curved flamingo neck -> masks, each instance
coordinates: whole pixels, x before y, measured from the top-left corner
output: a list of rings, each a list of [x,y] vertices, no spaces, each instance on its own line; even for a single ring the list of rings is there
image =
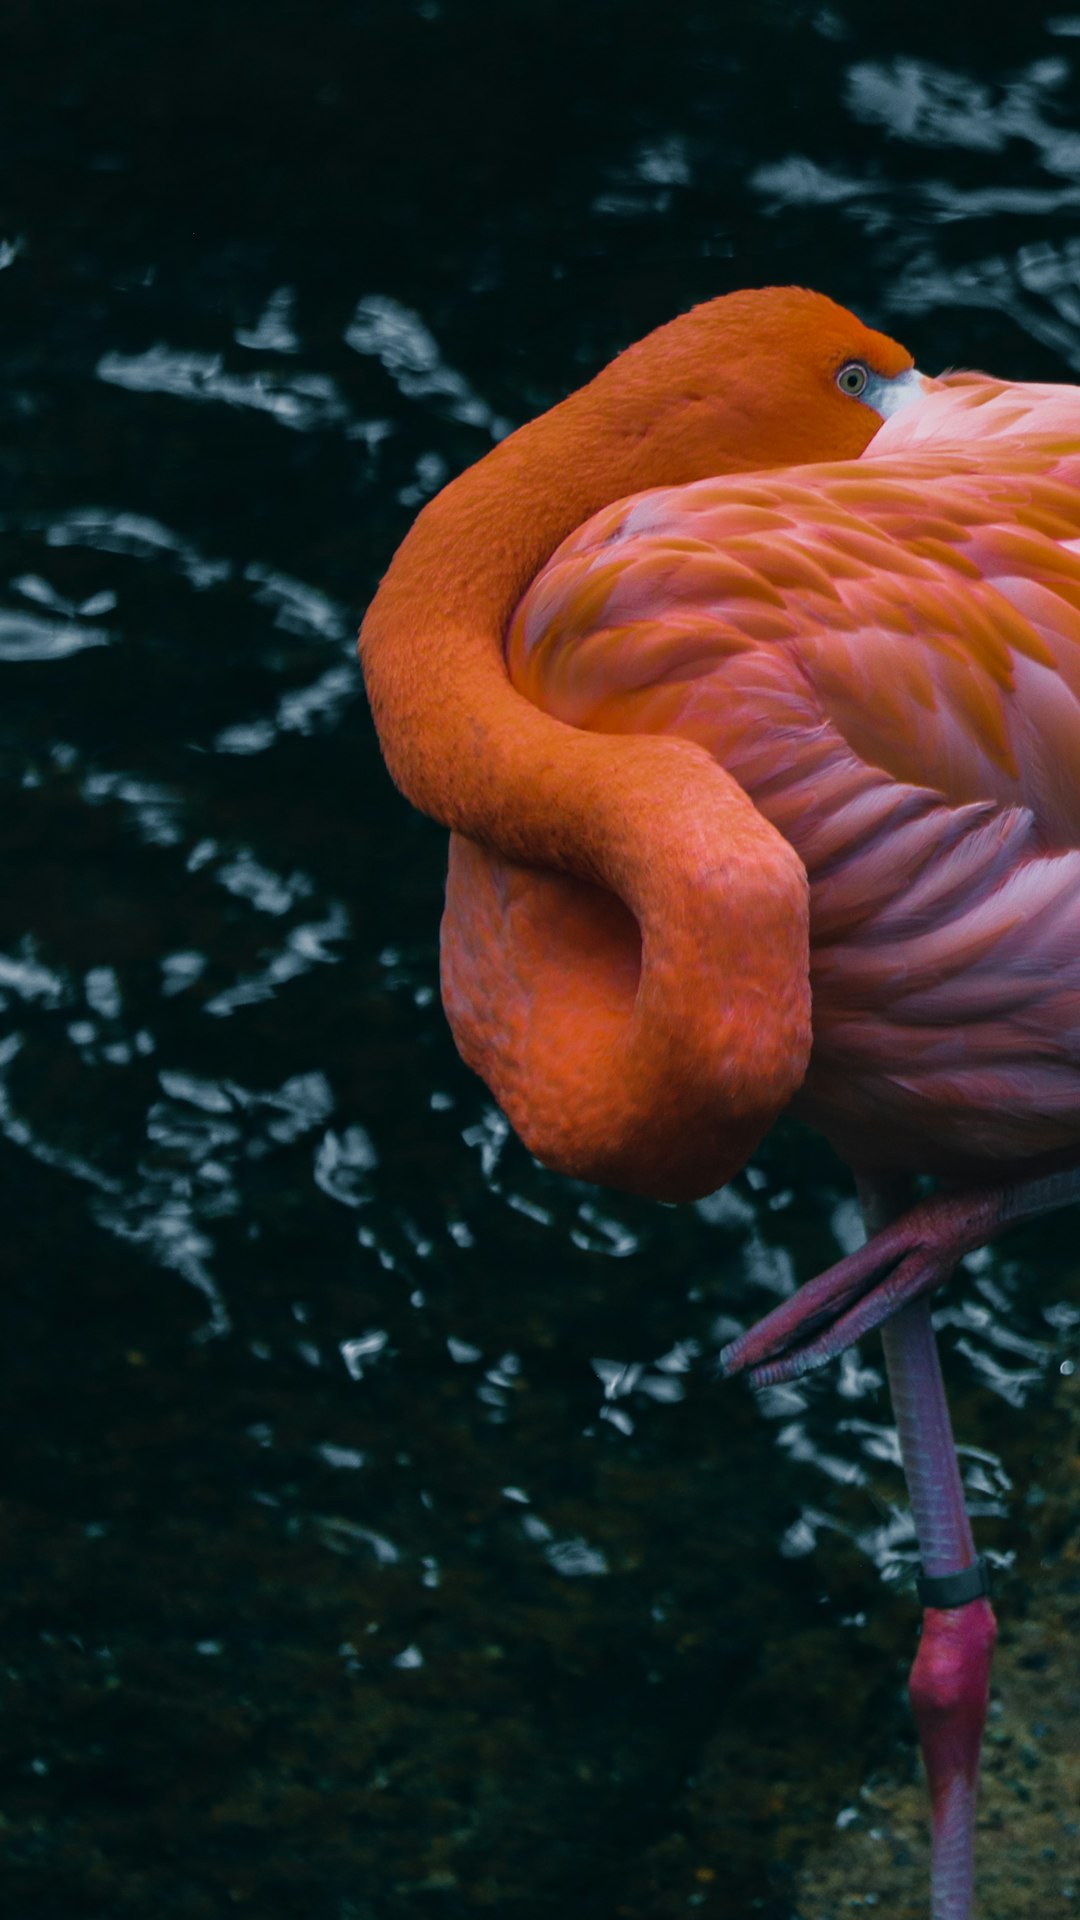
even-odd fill
[[[557,1170],[671,1200],[711,1191],[740,1166],[804,1077],[810,1042],[806,882],[796,855],[704,749],[681,739],[590,734],[567,726],[530,704],[508,681],[502,637],[521,592],[563,536],[605,500],[639,489],[656,467],[656,449],[601,433],[592,408],[577,396],[491,453],[426,510],[400,550],[364,626],[363,649],[371,698],[391,772],[413,800],[456,830],[443,931],[443,996],[460,1051],[484,1077],[532,1152]],[[594,900],[575,891],[586,880],[606,890]]]
[[[460,1050],[482,1073],[528,1146],[551,1167],[670,1199],[695,1197],[729,1179],[803,1081],[810,1050],[807,883],[799,858],[705,749],[680,738],[592,734],[569,727],[529,703],[508,681],[503,636],[520,595],[565,536],[603,505],[652,486],[682,484],[718,472],[860,454],[880,423],[867,409],[838,401],[832,372],[854,349],[899,372],[909,357],[819,296],[793,290],[727,296],[675,321],[625,353],[579,392],[505,441],[428,505],[401,546],[363,624],[361,649],[371,703],[391,774],[415,804],[456,830],[443,935],[443,995]],[[817,329],[809,375],[805,339]]]
[[[591,756],[592,741],[532,707],[508,684],[503,657],[504,630],[523,591],[563,538],[603,504],[658,482],[657,468],[669,465],[644,438],[613,430],[595,382],[513,435],[437,497],[420,515],[395,557],[364,624],[361,646],[368,689],[390,771],[414,803],[446,824],[528,859],[565,865],[566,835],[544,772]]]
[[[390,772],[413,802],[445,823],[514,854],[606,879],[605,863],[590,856],[590,833],[571,856],[566,818],[556,819],[553,769],[564,767],[558,801],[572,806],[571,779],[588,779],[587,762],[610,763],[611,754],[529,706],[508,684],[503,661],[504,632],[520,595],[563,538],[603,505],[647,488],[803,460],[857,457],[881,423],[869,410],[801,390],[796,376],[807,330],[839,329],[834,359],[841,360],[853,329],[881,364],[906,364],[903,349],[864,328],[822,296],[777,289],[728,295],[680,317],[628,349],[584,387],[510,437],[428,504],[399,549],[365,620],[360,642],[369,694]],[[735,790],[706,757],[692,748],[717,789]],[[762,302],[767,301],[777,340],[762,330]]]

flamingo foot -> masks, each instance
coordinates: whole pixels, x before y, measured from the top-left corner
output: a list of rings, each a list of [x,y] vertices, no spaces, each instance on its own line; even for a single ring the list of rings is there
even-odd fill
[[[981,1745],[987,1710],[990,1665],[997,1627],[988,1599],[981,1597],[964,1606],[949,1608],[928,1607],[924,1612],[922,1634],[910,1681],[910,1694],[930,1789],[932,1812],[932,1920],[967,1920],[972,1904],[976,1789]]]
[[[755,1386],[768,1386],[791,1380],[825,1364],[916,1299],[947,1281],[958,1261],[1020,1219],[1036,1216],[1080,1199],[1080,1168],[1068,1167],[985,1188],[936,1194],[912,1207],[867,1240],[866,1245],[817,1276],[722,1351],[719,1365],[726,1378],[745,1371]]]
[[[754,1386],[766,1386],[788,1381],[825,1364],[904,1307],[947,1280],[961,1256],[985,1243],[1004,1224],[1000,1216],[1001,1189],[987,1189],[964,1194],[936,1195],[905,1212],[854,1252],[809,1282],[721,1352],[719,1365],[726,1378],[747,1370]]]

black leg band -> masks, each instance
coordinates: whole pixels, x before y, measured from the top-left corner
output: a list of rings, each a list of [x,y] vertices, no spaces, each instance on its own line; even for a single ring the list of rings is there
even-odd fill
[[[989,1571],[985,1559],[980,1555],[971,1566],[954,1573],[937,1576],[926,1575],[921,1569],[917,1579],[917,1589],[921,1605],[925,1608],[950,1609],[960,1607],[990,1594]]]

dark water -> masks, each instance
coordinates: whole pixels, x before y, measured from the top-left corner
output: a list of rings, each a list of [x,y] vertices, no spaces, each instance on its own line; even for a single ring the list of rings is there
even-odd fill
[[[803,1393],[718,1389],[706,1363],[726,1336],[850,1242],[854,1210],[848,1178],[813,1137],[781,1128],[727,1197],[668,1211],[557,1181],[531,1163],[453,1053],[434,991],[443,836],[399,803],[382,772],[353,661],[357,618],[409,517],[440,483],[651,325],[715,291],[777,279],[819,285],[910,342],[924,367],[973,363],[1019,377],[1080,377],[1080,15],[988,30],[977,7],[917,8],[892,32],[871,7],[477,1],[12,5],[5,9],[0,215],[1,1157],[5,1336],[2,1813],[14,1910],[38,1920],[94,1915],[390,1920],[393,1915],[795,1915],[798,1863],[908,1735],[900,1678],[911,1635],[910,1538],[876,1349]],[[1078,1343],[1076,1223],[1066,1218],[972,1264],[943,1309],[949,1370],[983,1542],[1001,1561],[1008,1604],[1038,1608],[1039,1539],[1031,1526]]]

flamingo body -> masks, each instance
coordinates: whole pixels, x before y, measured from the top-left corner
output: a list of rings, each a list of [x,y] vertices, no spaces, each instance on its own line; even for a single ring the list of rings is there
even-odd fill
[[[360,644],[382,746],[398,784],[453,829],[442,945],[443,996],[457,1040],[535,1154],[557,1169],[672,1200],[707,1193],[739,1169],[777,1113],[796,1101],[861,1172],[860,1195],[873,1238],[730,1345],[721,1363],[765,1381],[793,1378],[881,1324],[923,1567],[924,1634],[911,1689],[933,1798],[933,1920],[970,1920],[977,1769],[994,1624],[973,1545],[929,1317],[928,1290],[1009,1221],[1080,1196],[1080,390],[961,378],[924,383],[902,348],[804,289],[765,289],[717,299],[648,336],[567,401],[522,429],[429,504],[400,549],[365,621]],[[936,1196],[894,1218],[912,1171],[979,1174],[976,1194]]]
[[[566,541],[522,599],[507,638],[513,685],[560,720],[595,732],[675,735],[707,749],[797,853],[809,877],[813,1053],[797,1104],[854,1165],[958,1172],[989,1163],[1006,1166],[1080,1144],[1080,390],[967,381],[942,385],[883,426],[860,461],[721,478],[643,494],[602,511]],[[599,1047],[637,987],[637,929],[618,904],[518,870],[504,900],[475,915],[489,888],[452,886],[443,939],[452,1008],[462,1009],[462,974],[477,982],[462,1016],[506,1036],[517,1012],[544,1010],[543,1099],[569,1115],[593,1077],[579,1041],[584,1026]],[[702,967],[681,988],[698,1003],[727,988]],[[479,946],[498,954],[499,992],[475,974]],[[768,947],[756,947],[764,994],[775,992]]]

